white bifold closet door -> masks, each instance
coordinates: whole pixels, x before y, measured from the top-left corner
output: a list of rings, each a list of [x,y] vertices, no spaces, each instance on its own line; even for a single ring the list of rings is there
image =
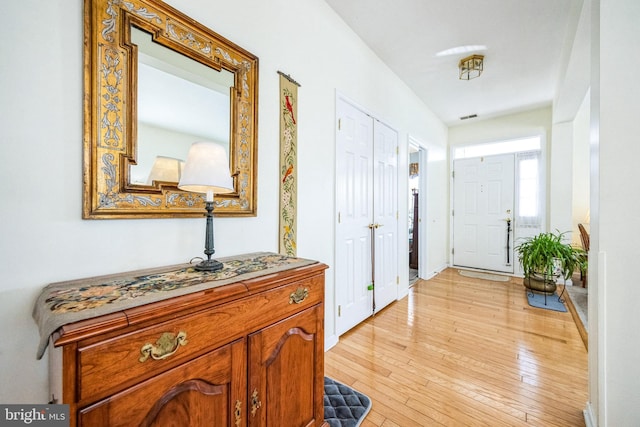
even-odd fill
[[[337,105],[336,153],[336,204],[337,208],[336,239],[336,291],[337,333],[340,335],[397,299],[398,271],[398,255],[397,163],[398,139],[397,132],[344,100],[338,98]]]

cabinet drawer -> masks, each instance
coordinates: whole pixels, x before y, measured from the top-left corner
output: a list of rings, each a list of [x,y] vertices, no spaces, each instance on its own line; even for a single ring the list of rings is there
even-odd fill
[[[239,425],[243,417],[242,412],[230,413],[229,408],[236,407],[240,410],[246,397],[245,391],[245,344],[242,339],[234,343],[205,354],[182,365],[142,382],[80,410],[78,416],[80,426],[97,427],[120,427],[146,425],[224,426]]]
[[[241,322],[234,321],[238,304],[233,304],[228,306],[183,317],[131,332],[84,347],[79,346],[79,380],[78,391],[80,400],[103,396],[155,375],[188,360],[210,349],[216,348],[241,336],[243,328]]]
[[[78,346],[78,399],[84,401],[100,398],[158,374],[213,349],[237,339],[255,330],[279,319],[321,302],[324,296],[324,276],[319,275],[261,292],[235,301],[136,330],[130,330],[124,334],[97,342],[90,340],[84,346],[82,341]]]
[[[246,331],[249,333],[272,323],[283,318],[291,315],[324,301],[324,276],[318,275],[294,282],[263,292],[255,294],[251,297],[252,301],[249,314],[250,318],[249,324],[250,328]]]

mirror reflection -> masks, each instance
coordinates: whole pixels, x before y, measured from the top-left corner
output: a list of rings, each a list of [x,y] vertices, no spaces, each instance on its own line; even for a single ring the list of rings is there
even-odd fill
[[[181,166],[192,143],[198,141],[213,141],[225,147],[234,181],[234,192],[215,196],[216,216],[256,216],[257,194],[258,57],[159,0],[86,0],[84,27],[84,58],[83,183],[83,219],[177,218],[203,216],[204,196],[177,189]]]
[[[230,91],[234,84],[234,74],[226,70],[218,71],[154,42],[150,34],[131,26],[131,42],[138,46],[137,127],[137,153],[135,165],[130,165],[129,184],[150,186],[159,181],[177,183],[190,146],[193,142],[204,140],[216,142],[224,146],[229,158],[229,148],[231,113]]]

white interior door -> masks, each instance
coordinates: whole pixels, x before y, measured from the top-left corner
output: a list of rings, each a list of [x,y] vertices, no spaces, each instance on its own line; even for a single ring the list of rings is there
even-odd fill
[[[397,194],[398,182],[397,161],[398,135],[396,131],[380,122],[374,121],[374,203],[373,207],[375,243],[373,247],[375,252],[374,285],[374,311],[381,309],[397,299],[398,261],[398,223]]]
[[[336,187],[337,201],[336,250],[336,294],[338,315],[336,325],[338,335],[342,334],[371,315],[373,308],[373,293],[368,289],[372,282],[371,253],[372,249],[371,228],[373,217],[373,122],[372,118],[339,98],[337,105],[338,124],[336,135]]]
[[[513,233],[508,230],[507,219],[513,219],[514,203],[514,154],[501,155],[455,160],[454,165],[453,232],[453,265],[458,266],[513,273]]]

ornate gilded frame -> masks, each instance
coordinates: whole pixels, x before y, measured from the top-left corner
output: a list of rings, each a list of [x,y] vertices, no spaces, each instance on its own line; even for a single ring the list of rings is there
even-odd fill
[[[85,0],[84,90],[83,219],[190,217],[202,216],[204,212],[204,195],[179,190],[176,183],[161,182],[151,186],[129,184],[129,165],[136,162],[136,140],[137,46],[129,44],[131,24],[152,33],[154,41],[217,70],[224,69],[234,73],[234,86],[231,91],[230,155],[230,168],[234,178],[235,192],[215,196],[215,216],[255,216],[257,193],[257,130],[258,58],[168,5],[158,0]]]

